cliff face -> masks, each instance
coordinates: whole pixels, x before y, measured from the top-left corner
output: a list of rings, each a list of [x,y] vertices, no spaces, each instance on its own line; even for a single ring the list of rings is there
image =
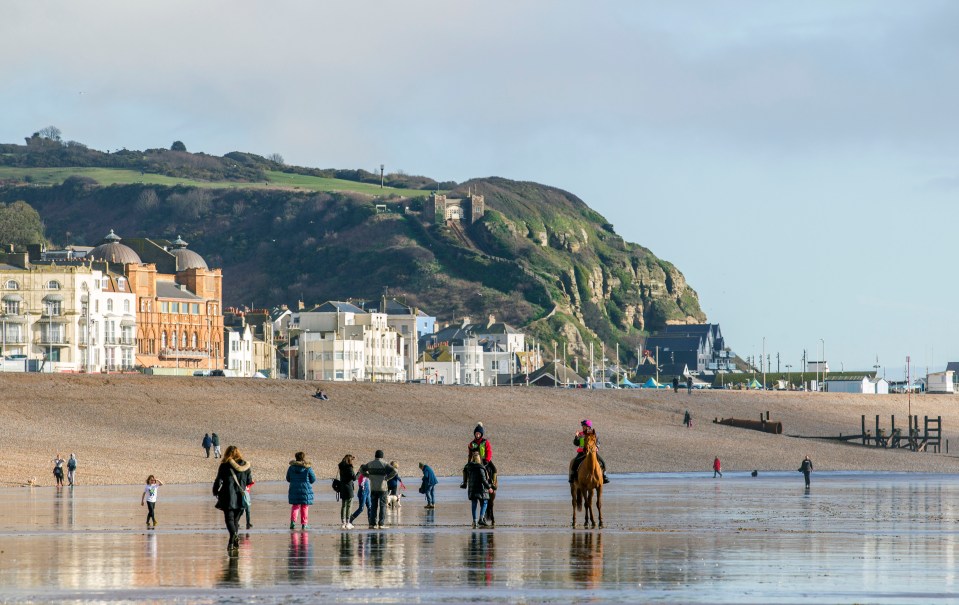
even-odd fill
[[[468,231],[484,253],[510,259],[526,269],[550,291],[553,306],[540,317],[530,317],[527,323],[543,340],[555,340],[559,334],[570,345],[570,354],[587,354],[589,341],[600,341],[611,347],[618,343],[634,351],[642,335],[670,323],[706,321],[695,292],[678,269],[641,246],[624,241],[601,216],[572,194],[551,187],[492,178],[470,182],[464,186],[485,196],[487,215]]]
[[[449,193],[454,198],[471,191],[485,196],[486,213],[480,221],[455,228],[423,220],[421,200],[386,200],[388,212],[377,213],[370,198],[355,194],[298,192],[281,190],[171,188],[145,185],[107,186],[71,183],[51,187],[9,186],[0,188],[0,203],[23,199],[37,210],[45,222],[47,238],[56,245],[96,243],[112,228],[122,237],[182,237],[213,267],[223,268],[225,305],[270,306],[302,300],[311,305],[328,299],[396,297],[437,316],[441,323],[468,316],[476,320],[492,315],[531,332],[548,359],[554,346],[585,359],[593,342],[597,356],[604,343],[608,353],[620,344],[624,362],[634,356],[643,335],[671,322],[705,321],[697,296],[678,269],[641,246],[624,241],[605,219],[572,194],[543,185],[492,178],[472,181]]]

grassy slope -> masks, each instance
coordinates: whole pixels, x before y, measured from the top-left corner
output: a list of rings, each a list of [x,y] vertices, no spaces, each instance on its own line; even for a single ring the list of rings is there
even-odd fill
[[[152,184],[166,186],[180,185],[204,188],[229,189],[274,189],[278,188],[301,189],[307,191],[347,191],[373,196],[387,196],[395,194],[404,197],[423,197],[429,195],[430,191],[389,188],[381,188],[377,185],[346,180],[310,176],[271,171],[266,173],[269,181],[252,183],[225,181],[212,182],[195,180],[148,173],[142,174],[135,170],[99,168],[71,167],[63,168],[28,168],[0,166],[0,179],[23,179],[29,176],[34,184],[45,185],[58,185],[71,176],[79,176],[91,178],[104,186],[118,184]]]

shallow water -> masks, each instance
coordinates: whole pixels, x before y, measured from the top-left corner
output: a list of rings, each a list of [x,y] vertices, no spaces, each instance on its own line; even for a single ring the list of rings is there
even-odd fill
[[[319,481],[308,532],[289,531],[285,483],[257,483],[254,489],[253,529],[243,533],[239,556],[228,557],[221,516],[206,485],[164,486],[159,490],[158,529],[144,529],[139,487],[0,488],[0,602],[119,603],[505,602],[563,602],[828,603],[922,603],[959,600],[955,567],[957,551],[959,476],[814,473],[812,490],[805,492],[800,474],[728,475],[720,480],[704,474],[618,475],[604,493],[604,530],[571,530],[568,486],[563,477],[501,478],[494,530],[470,530],[469,504],[453,479],[441,480],[436,511],[424,511],[422,497],[411,488],[402,508],[390,514],[391,529],[341,531],[336,520],[339,508],[327,481]]]

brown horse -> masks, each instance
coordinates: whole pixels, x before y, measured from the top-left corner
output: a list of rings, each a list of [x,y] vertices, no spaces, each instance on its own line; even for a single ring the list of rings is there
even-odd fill
[[[584,517],[584,528],[596,527],[596,519],[593,513],[592,505],[593,495],[595,491],[597,509],[599,513],[599,528],[603,527],[601,500],[602,496],[603,480],[602,470],[597,457],[596,434],[587,434],[585,438],[585,443],[584,447],[585,457],[579,466],[574,480],[571,484],[572,508],[572,527],[576,528],[576,516],[577,510],[582,510],[585,499],[586,511]]]

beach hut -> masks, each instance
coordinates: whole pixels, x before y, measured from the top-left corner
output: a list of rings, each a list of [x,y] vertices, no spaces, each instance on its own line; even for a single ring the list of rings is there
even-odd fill
[[[954,373],[951,369],[943,372],[928,373],[927,377],[926,386],[927,393],[950,394],[955,394],[954,381],[953,379]]]
[[[763,387],[761,383],[757,380],[754,378],[748,383],[747,387],[748,389],[752,389],[761,390]]]
[[[865,375],[842,375],[828,378],[824,381],[826,391],[832,393],[845,393],[876,394],[876,388],[871,376]]]

